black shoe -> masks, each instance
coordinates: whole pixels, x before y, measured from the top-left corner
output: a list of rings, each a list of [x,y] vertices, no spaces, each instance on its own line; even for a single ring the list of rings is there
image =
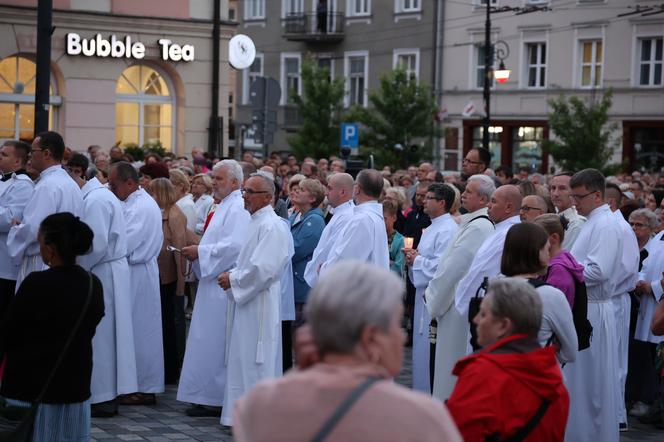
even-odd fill
[[[222,407],[214,407],[195,404],[189,408],[185,410],[186,415],[192,417],[220,417],[221,415]]]
[[[93,404],[91,406],[91,416],[97,418],[109,418],[113,417],[118,414],[118,407],[117,402],[114,398],[114,400]]]
[[[619,430],[620,432],[624,432],[628,431],[628,427],[627,423],[619,423]]]

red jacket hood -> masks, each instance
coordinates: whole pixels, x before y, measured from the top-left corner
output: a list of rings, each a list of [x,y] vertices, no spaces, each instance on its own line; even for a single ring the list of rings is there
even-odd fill
[[[486,348],[481,350],[458,361],[453,370],[454,375],[459,376],[468,365],[480,359],[491,362],[499,369],[510,375],[539,397],[552,401],[560,396],[560,387],[563,382],[562,374],[555,356],[555,349],[551,346],[537,349],[520,354],[517,349],[512,349],[518,342],[529,339],[527,335],[519,334],[507,337]]]

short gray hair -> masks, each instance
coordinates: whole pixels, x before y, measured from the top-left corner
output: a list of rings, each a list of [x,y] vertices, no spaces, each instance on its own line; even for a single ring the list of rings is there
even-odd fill
[[[225,167],[227,168],[229,173],[233,178],[237,179],[241,186],[244,180],[244,176],[242,168],[240,164],[236,160],[230,159],[225,159],[218,162],[213,166],[213,170],[216,170]]]
[[[643,209],[638,209],[632,212],[629,217],[629,221],[633,221],[633,218],[640,217],[645,219],[647,223],[647,227],[651,229],[651,230],[655,230],[658,224],[657,217],[654,212],[645,208],[641,208]]]
[[[494,180],[487,175],[481,174],[477,174],[472,176],[467,180],[467,184],[473,182],[478,182],[480,186],[479,187],[478,192],[480,196],[485,196],[489,200],[496,189]]]
[[[321,354],[332,353],[347,354],[353,351],[360,339],[363,330],[368,326],[374,326],[383,331],[388,330],[395,313],[401,304],[404,287],[402,280],[388,270],[356,260],[346,260],[334,266],[323,274],[311,291],[305,309],[305,315],[310,324],[314,340]]]
[[[510,319],[513,325],[513,334],[525,334],[532,337],[537,336],[541,327],[542,317],[542,302],[535,288],[525,280],[518,278],[507,277],[509,278],[498,278],[490,281],[487,291],[487,295],[491,311],[494,316]]]
[[[258,177],[262,179],[265,183],[269,192],[274,196],[276,192],[276,188],[274,179],[272,175],[268,173],[263,171],[259,171],[251,174],[250,177]]]

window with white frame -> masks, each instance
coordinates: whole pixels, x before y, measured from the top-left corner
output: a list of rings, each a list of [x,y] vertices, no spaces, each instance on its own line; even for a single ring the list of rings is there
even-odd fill
[[[421,0],[396,0],[396,13],[402,12],[406,13],[407,12],[417,12],[421,11]]]
[[[393,57],[393,68],[403,68],[406,72],[409,78],[417,80],[419,77],[419,49],[395,49]]]
[[[244,5],[244,18],[248,20],[255,19],[265,19],[265,0],[245,0]]]
[[[364,52],[355,52],[353,53],[346,53],[344,63],[346,78],[346,90],[347,94],[346,101],[346,106],[352,106],[354,105],[367,106],[368,66],[368,53]]]
[[[532,88],[544,88],[546,84],[546,43],[528,43],[526,46],[526,50],[527,62],[526,71],[527,87]]]
[[[371,0],[347,0],[346,9],[346,16],[366,16],[371,14]]]
[[[304,0],[283,0],[283,9],[284,17],[295,14],[302,14],[304,11]]]
[[[251,66],[243,71],[243,91],[242,100],[243,104],[249,104],[250,100],[250,89],[256,79],[263,76],[263,72],[264,58],[263,54],[257,54]]]
[[[603,44],[601,40],[591,40],[580,42],[581,58],[580,86],[584,88],[592,88],[601,86],[602,80],[602,64]]]
[[[290,53],[288,54],[282,54],[281,64],[282,76],[282,104],[289,104],[293,103],[292,96],[293,93],[300,95],[301,93],[301,73],[300,68],[301,56],[297,53]]]
[[[331,82],[334,77],[334,61],[331,57],[327,56],[323,56],[325,57],[321,57],[317,58],[317,64],[319,69],[327,69],[328,73],[329,73],[328,77],[328,81],[330,81]]]
[[[487,4],[487,0],[474,0],[475,2],[475,6],[486,6]],[[490,5],[493,6],[497,6],[498,4],[498,0],[490,0]]]
[[[638,84],[641,86],[662,86],[662,80],[663,46],[663,37],[645,38],[639,39],[639,80]]]
[[[474,86],[477,88],[484,88],[485,68],[485,44],[476,44],[475,47],[475,77]],[[492,76],[490,86],[493,87],[494,85],[494,80]],[[495,56],[493,61],[492,59],[492,66],[495,70]]]

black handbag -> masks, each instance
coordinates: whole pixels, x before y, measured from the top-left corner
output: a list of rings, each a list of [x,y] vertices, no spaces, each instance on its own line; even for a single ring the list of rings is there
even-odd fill
[[[488,289],[489,277],[484,277],[482,284],[478,288],[476,292],[474,297],[469,301],[468,319],[470,327],[470,335],[471,333],[470,343],[474,351],[478,351],[481,347],[477,341],[477,336],[476,327],[473,321],[475,317],[479,312],[481,303],[484,295]]]
[[[81,312],[66,341],[43,387],[36,399],[31,403],[30,407],[26,407],[8,404],[5,398],[0,398],[0,442],[27,442],[31,441],[36,417],[39,405],[47,391],[71,344],[86,315],[91,300],[93,288],[93,276],[89,272],[89,285],[86,300]]]

